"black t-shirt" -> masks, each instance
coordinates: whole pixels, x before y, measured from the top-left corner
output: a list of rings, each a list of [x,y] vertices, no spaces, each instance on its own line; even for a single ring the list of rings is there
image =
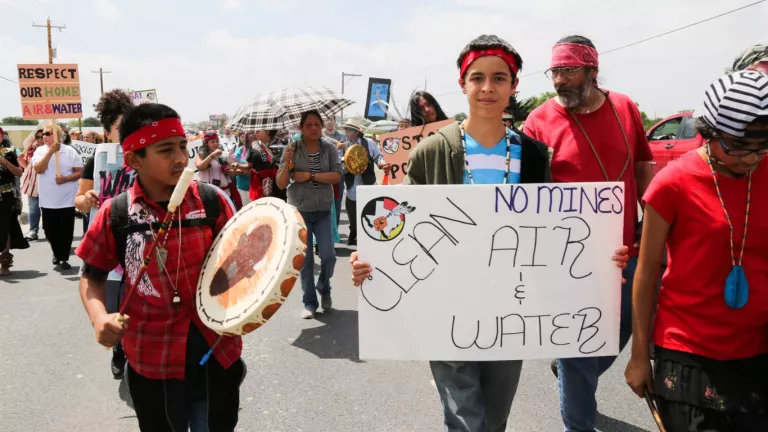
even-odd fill
[[[85,163],[83,171],[81,175],[82,179],[94,181],[94,174],[95,158],[94,156],[90,156]]]

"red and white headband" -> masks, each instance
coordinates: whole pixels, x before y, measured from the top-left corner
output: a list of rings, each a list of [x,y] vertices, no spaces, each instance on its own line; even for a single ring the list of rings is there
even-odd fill
[[[552,50],[552,56],[550,68],[565,67],[592,67],[597,68],[599,64],[598,59],[598,54],[597,50],[591,47],[584,45],[572,43],[561,43],[554,46]]]
[[[168,118],[159,121],[155,121],[148,125],[143,127],[131,134],[123,140],[122,147],[124,152],[135,151],[145,148],[163,140],[173,137],[187,137],[180,118]]]
[[[463,78],[467,72],[471,64],[479,58],[487,56],[495,56],[500,58],[508,64],[514,76],[518,75],[519,66],[514,56],[500,48],[492,48],[494,49],[472,50],[467,54],[462,62],[460,70],[460,78]]]

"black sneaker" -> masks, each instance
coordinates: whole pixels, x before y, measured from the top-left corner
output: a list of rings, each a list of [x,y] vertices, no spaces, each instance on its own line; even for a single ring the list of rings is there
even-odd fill
[[[65,270],[63,271],[69,270],[73,267],[66,261],[61,261],[58,266],[60,270]]]
[[[25,238],[27,241],[35,241],[39,240],[39,237],[37,233],[36,232],[32,232],[28,234],[27,235]]]
[[[118,380],[122,378],[124,374],[126,362],[125,353],[121,350],[117,350],[113,349],[113,354],[111,362],[111,369],[113,376],[113,378]]]

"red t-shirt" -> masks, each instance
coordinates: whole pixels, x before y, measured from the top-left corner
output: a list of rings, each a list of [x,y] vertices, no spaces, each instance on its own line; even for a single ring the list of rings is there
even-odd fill
[[[749,226],[743,263],[749,286],[749,298],[745,306],[739,309],[731,309],[724,301],[724,285],[732,266],[728,225],[714,185],[714,181],[708,165],[697,152],[690,152],[660,171],[647,190],[643,200],[671,225],[667,240],[669,258],[659,297],[653,337],[655,343],[665,348],[723,360],[748,358],[768,352],[768,242],[765,238],[768,226],[768,161],[763,162],[753,174]],[[744,228],[748,180],[730,178],[718,174],[721,193],[734,227],[735,256],[738,262]]]
[[[621,181],[625,182],[624,245],[630,247],[630,255],[637,256],[637,251],[634,247],[636,230],[638,197],[634,168],[634,162],[651,161],[653,157],[644,131],[641,117],[638,108],[630,98],[620,93],[610,92],[609,97],[617,111],[621,122],[620,126],[610,105],[607,101],[595,112],[588,114],[575,114],[594,145],[611,181]],[[568,111],[552,99],[539,107],[530,114],[524,125],[524,132],[554,149],[554,155],[551,164],[553,182],[604,182],[606,179],[594,154],[586,138]],[[630,161],[622,178],[618,179],[627,157],[626,147],[621,127],[623,126],[630,148]]]

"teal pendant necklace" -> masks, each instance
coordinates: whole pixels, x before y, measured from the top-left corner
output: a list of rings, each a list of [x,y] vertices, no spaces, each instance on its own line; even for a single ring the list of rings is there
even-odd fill
[[[748,301],[749,292],[748,283],[743,266],[743,261],[747,236],[752,184],[752,171],[748,175],[748,180],[746,210],[740,255],[737,263],[734,248],[734,229],[732,221],[725,206],[716,173],[712,164],[712,158],[710,152],[710,145],[708,141],[706,148],[708,158],[706,158],[712,174],[717,195],[724,212],[726,220],[729,226],[730,244],[730,249],[733,266],[726,279],[724,291],[725,302],[730,307],[736,309],[743,307]]]

